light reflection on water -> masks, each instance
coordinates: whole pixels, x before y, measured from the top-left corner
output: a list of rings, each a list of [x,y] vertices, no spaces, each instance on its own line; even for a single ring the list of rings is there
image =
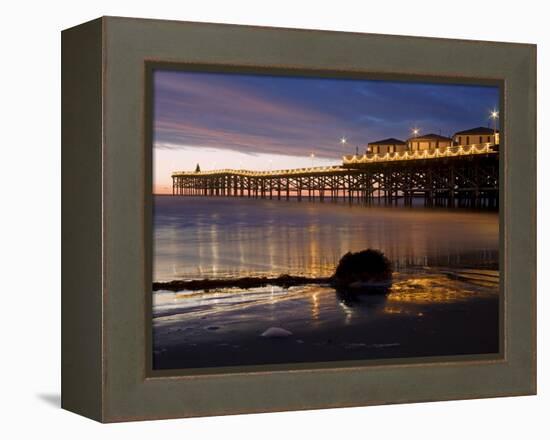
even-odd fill
[[[247,290],[226,289],[210,292],[159,292],[154,295],[154,324],[157,332],[180,325],[188,326],[208,317],[209,324],[223,329],[234,329],[240,326],[256,328],[258,333],[270,324],[293,328],[306,326],[310,328],[347,325],[370,319],[377,319],[384,315],[407,314],[421,317],[426,311],[426,305],[431,310],[439,304],[458,304],[488,296],[495,297],[498,293],[498,271],[485,271],[485,276],[495,280],[489,285],[483,285],[451,279],[447,275],[438,273],[421,275],[406,273],[396,274],[394,282],[387,295],[357,295],[338,292],[328,286],[316,286],[312,285],[293,287],[287,290],[272,286]]]
[[[495,267],[498,263],[498,213],[414,208],[348,206],[344,204],[294,202],[240,199],[169,197],[156,196],[154,210],[154,280],[167,281],[175,279],[212,278],[289,274],[315,276],[331,276],[340,257],[348,251],[357,251],[370,247],[382,250],[399,270],[414,266]]]

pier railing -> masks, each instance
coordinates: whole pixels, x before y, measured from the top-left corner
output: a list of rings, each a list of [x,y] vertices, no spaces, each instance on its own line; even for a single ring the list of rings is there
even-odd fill
[[[455,146],[418,151],[411,151],[387,153],[369,153],[361,155],[347,155],[342,157],[343,165],[297,168],[289,169],[267,170],[258,171],[254,170],[223,168],[225,169],[208,170],[204,171],[176,171],[172,173],[172,177],[202,176],[231,175],[254,177],[272,177],[287,176],[311,174],[311,175],[344,172],[349,166],[373,163],[434,159],[473,155],[492,154],[498,153],[498,146],[492,143],[487,143],[483,144],[476,144],[465,146]]]
[[[484,154],[499,153],[494,143],[485,143],[483,144],[474,144],[466,146],[454,146],[418,151],[410,151],[387,153],[369,153],[361,155],[348,155],[343,157],[343,165],[361,164],[379,162],[431,159],[461,156],[465,155]]]
[[[369,203],[377,202],[396,203],[399,199],[410,206],[414,198],[422,197],[427,206],[459,206],[479,208],[484,207],[494,208],[498,206],[499,176],[499,153],[497,144],[457,146],[421,151],[379,154],[368,154],[360,156],[345,156],[341,165],[262,171],[226,168],[206,171],[177,171],[172,174],[172,195],[189,196],[203,196],[242,197],[279,200],[284,199],[331,201],[346,200],[350,202]]]
[[[227,174],[242,176],[248,176],[252,177],[267,176],[295,175],[334,172],[335,171],[342,171],[346,170],[342,166],[334,165],[335,166],[312,167],[288,169],[257,171],[241,169],[232,169],[228,168],[224,169],[209,170],[197,172],[185,171],[179,171],[172,173],[172,177],[187,176],[198,176],[196,175],[207,176]]]

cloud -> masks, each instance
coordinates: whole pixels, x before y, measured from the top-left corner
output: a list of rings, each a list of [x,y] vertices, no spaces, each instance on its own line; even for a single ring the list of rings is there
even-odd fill
[[[350,140],[350,148],[383,137],[407,137],[413,125],[420,125],[423,132],[440,130],[445,134],[486,123],[487,111],[498,103],[498,92],[497,88],[396,82],[347,80],[169,71],[156,71],[154,82],[154,144],[159,148],[177,149],[187,145],[243,152],[249,154],[260,153],[290,155],[302,155],[312,151],[323,157],[339,157],[343,152],[337,140],[344,135]]]

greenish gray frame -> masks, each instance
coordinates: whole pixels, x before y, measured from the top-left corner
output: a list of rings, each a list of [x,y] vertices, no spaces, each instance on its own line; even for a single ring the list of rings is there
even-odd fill
[[[62,32],[62,407],[102,422],[108,422],[350,406],[536,394],[536,49],[535,45],[440,39],[108,17],[103,17]],[[151,137],[147,77],[153,66],[175,66],[179,68],[276,72],[335,76],[425,79],[452,82],[498,83],[502,88],[501,118],[503,122],[500,190],[502,351],[498,356],[471,356],[346,363],[321,363],[166,372],[151,371],[150,340],[151,254]]]

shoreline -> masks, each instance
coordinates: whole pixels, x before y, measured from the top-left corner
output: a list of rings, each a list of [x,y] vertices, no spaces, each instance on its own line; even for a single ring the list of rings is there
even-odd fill
[[[161,282],[153,282],[152,291],[154,292],[163,290],[173,292],[188,290],[189,291],[198,291],[202,290],[206,292],[212,289],[234,288],[247,289],[270,286],[280,287],[287,289],[291,287],[309,285],[329,286],[336,289],[339,287],[334,284],[334,276],[324,277],[293,276],[286,274],[275,277],[261,276],[254,277],[250,276],[233,278],[211,279],[207,278],[191,280],[176,280]],[[498,282],[499,267],[495,266],[479,267],[465,267],[457,268],[443,267],[437,268],[431,267],[427,268],[430,272],[444,275],[448,278],[467,282],[473,282],[480,281],[486,283]],[[370,287],[368,284],[362,287],[366,289],[388,288],[388,285],[378,285],[375,280]],[[407,271],[397,271],[396,273],[407,273]]]

